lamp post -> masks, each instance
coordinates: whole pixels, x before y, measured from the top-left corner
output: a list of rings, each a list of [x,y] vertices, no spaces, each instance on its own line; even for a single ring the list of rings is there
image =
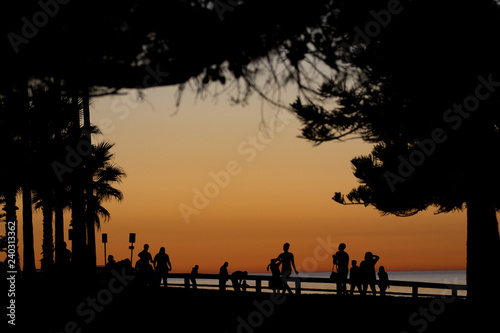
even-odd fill
[[[107,233],[103,233],[102,236],[102,242],[104,245],[104,267],[106,264],[106,257],[107,259],[106,252],[107,237]]]
[[[131,265],[133,266],[132,262],[133,258],[133,250],[134,248],[133,243],[135,243],[135,238],[136,234],[134,233],[130,233],[129,236],[129,241],[131,244],[129,247],[129,248],[131,251],[131,259],[130,257]]]

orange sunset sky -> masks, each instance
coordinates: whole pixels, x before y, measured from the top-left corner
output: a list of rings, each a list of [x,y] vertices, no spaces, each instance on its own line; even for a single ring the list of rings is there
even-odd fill
[[[153,257],[163,245],[172,260],[173,272],[189,272],[195,264],[199,264],[201,273],[215,273],[225,261],[229,261],[229,271],[264,272],[270,259],[282,252],[282,244],[289,241],[299,272],[330,271],[332,267],[331,256],[340,242],[346,243],[350,258],[361,261],[365,252],[370,251],[380,256],[380,262],[388,271],[413,270],[466,269],[466,213],[434,214],[431,210],[406,218],[382,215],[373,208],[360,205],[343,206],[330,199],[337,190],[346,193],[358,183],[352,173],[350,160],[357,155],[369,153],[372,146],[359,140],[335,143],[325,143],[316,147],[306,140],[297,138],[300,133],[300,123],[283,110],[277,111],[254,96],[246,107],[230,105],[227,96],[196,98],[194,93],[185,92],[179,110],[175,106],[175,87],[162,87],[145,90],[145,101],[138,100],[135,91],[123,96],[101,97],[92,101],[91,121],[101,127],[103,134],[94,140],[109,140],[116,143],[114,150],[116,163],[125,169],[128,176],[119,186],[125,197],[121,203],[111,202],[104,205],[111,212],[111,219],[97,234],[97,264],[102,265],[105,261],[101,233],[108,233],[107,253],[119,260],[130,257],[128,234],[133,231],[137,236],[134,253],[134,264],[144,243],[148,243]],[[34,224],[36,264],[40,267],[42,236],[41,212],[36,212]],[[284,102],[292,102],[295,96],[291,88]],[[22,228],[19,224],[20,248],[22,252]],[[67,215],[65,235],[66,239],[69,220]]]

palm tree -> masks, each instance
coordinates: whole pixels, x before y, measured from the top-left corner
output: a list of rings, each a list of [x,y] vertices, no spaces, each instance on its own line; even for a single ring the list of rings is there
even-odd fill
[[[63,231],[63,218],[62,211],[68,203],[61,203],[61,194],[68,186],[68,182],[60,182],[52,166],[52,161],[63,160],[67,153],[65,147],[69,141],[67,134],[71,125],[71,115],[68,111],[71,105],[66,97],[62,97],[56,85],[39,85],[31,88],[31,102],[33,129],[31,136],[34,148],[33,161],[34,169],[33,186],[34,192],[33,203],[36,209],[42,209],[43,219],[42,270],[47,271],[54,265],[54,252],[53,221],[54,211],[57,219],[56,228],[56,249],[59,249],[64,241]]]
[[[110,214],[108,210],[104,208],[102,204],[107,201],[114,199],[120,201],[123,199],[123,193],[119,190],[113,187],[114,184],[121,182],[126,175],[122,168],[112,163],[114,155],[111,151],[115,144],[108,142],[102,142],[93,146],[92,153],[86,164],[86,178],[92,179],[91,186],[91,191],[87,191],[86,196],[86,210],[87,232],[87,238],[91,264],[95,267],[96,257],[95,228],[100,229],[101,221],[101,217],[107,222],[110,218]]]
[[[22,172],[21,166],[22,150],[22,144],[20,128],[21,128],[22,116],[18,109],[21,104],[21,100],[19,94],[11,93],[0,98],[0,151],[3,161],[0,165],[0,198],[4,206],[5,216],[5,221],[17,221],[17,212],[16,199],[21,190],[21,185],[20,180]],[[19,265],[18,240],[16,238],[16,264]],[[17,229],[18,223],[15,224]],[[18,234],[16,229],[16,235]]]

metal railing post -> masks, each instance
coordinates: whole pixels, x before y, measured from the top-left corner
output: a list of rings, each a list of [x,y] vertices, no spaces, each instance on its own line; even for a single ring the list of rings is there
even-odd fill
[[[261,280],[260,278],[256,278],[255,282],[256,284],[256,293],[259,294],[260,294],[262,289],[261,284]]]
[[[297,278],[295,281],[295,286],[296,294],[299,295],[301,294],[301,282],[300,278]]]

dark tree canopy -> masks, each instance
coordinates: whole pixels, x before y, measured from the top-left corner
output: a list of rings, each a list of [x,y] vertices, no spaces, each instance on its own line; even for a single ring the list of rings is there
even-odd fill
[[[368,22],[376,22],[375,16],[387,24],[378,24],[379,30],[374,29],[367,23],[352,22],[351,35],[346,36],[342,50],[346,55],[353,74],[349,76],[340,76],[326,82],[319,91],[322,96],[336,99],[338,106],[332,109],[324,108],[321,103],[303,104],[299,99],[291,106],[304,123],[303,136],[317,143],[358,135],[366,141],[377,143],[371,155],[353,159],[355,174],[364,184],[349,195],[353,200],[372,204],[382,211],[402,215],[413,214],[432,205],[438,206],[439,211],[448,211],[460,208],[470,195],[477,195],[477,175],[482,173],[489,175],[489,186],[495,188],[499,181],[495,174],[499,164],[494,150],[498,148],[500,116],[497,110],[500,102],[500,54],[496,34],[500,27],[500,13],[495,3],[481,2],[442,2],[438,4],[422,1],[418,2],[401,2],[394,14],[377,10],[364,19]],[[359,37],[357,26],[366,29],[364,37]],[[377,35],[370,38],[370,31],[380,31]],[[346,10],[341,15],[355,16]],[[500,201],[496,198],[496,207],[500,209]]]
[[[203,83],[214,81],[225,82],[228,75],[234,78],[252,75],[250,64],[258,59],[268,57],[272,50],[287,47],[289,58],[304,56],[296,50],[296,43],[303,37],[307,27],[317,27],[326,10],[325,1],[308,2],[306,11],[302,5],[292,5],[285,1],[235,1],[175,0],[163,2],[160,8],[158,2],[149,0],[133,1],[58,1],[49,2],[58,6],[46,15],[48,10],[41,7],[38,1],[19,1],[3,5],[9,9],[1,11],[0,30],[3,37],[0,46],[2,57],[2,90],[9,89],[13,83],[25,77],[43,80],[62,79],[67,90],[91,87],[95,95],[123,88],[146,88],[150,86],[182,84],[194,77],[204,78]],[[47,19],[44,25],[43,17],[54,16]]]

